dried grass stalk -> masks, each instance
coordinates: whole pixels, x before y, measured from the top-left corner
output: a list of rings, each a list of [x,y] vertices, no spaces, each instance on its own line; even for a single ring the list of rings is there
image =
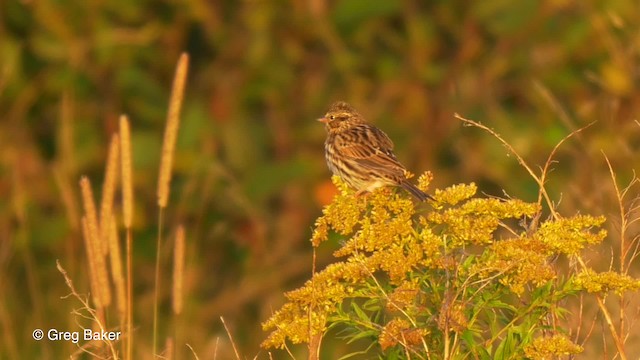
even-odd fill
[[[133,214],[133,189],[132,170],[131,151],[130,130],[129,121],[126,115],[122,115],[120,118],[119,131],[120,129],[121,163],[122,186],[123,204],[123,210],[124,224],[127,229],[131,229]]]
[[[176,357],[175,341],[172,337],[167,337],[165,341],[165,345],[163,353],[163,358],[172,360],[177,358]]]
[[[158,186],[158,205],[162,208],[166,207],[168,201],[174,153],[180,119],[180,113],[188,69],[188,55],[183,53],[178,62],[174,79],[169,106],[166,126],[164,136]]]
[[[111,293],[108,280],[108,276],[106,268],[105,259],[102,253],[100,242],[101,240],[99,234],[97,216],[90,182],[87,177],[82,177],[80,183],[84,207],[86,216],[87,232],[91,249],[88,255],[92,257],[89,261],[93,261],[95,266],[95,273],[97,284],[97,289],[98,293],[96,295],[100,297],[100,304],[104,307],[108,306],[111,301]]]
[[[66,175],[64,174],[64,170],[61,169],[62,165],[55,164],[52,169],[54,180],[60,192],[63,205],[71,228],[75,231],[79,230],[80,226],[79,220],[80,218],[79,211],[77,205],[77,201],[73,190],[73,186]]]
[[[85,248],[87,256],[89,271],[89,279],[93,302],[96,308],[99,309],[103,308],[104,306],[101,301],[101,297],[99,294],[100,290],[99,283],[97,279],[97,275],[94,252],[90,233],[88,225],[87,217],[85,215],[81,220],[81,225],[84,241],[85,239]]]
[[[183,299],[184,295],[183,292],[185,257],[185,233],[184,228],[181,224],[176,231],[174,254],[173,288],[173,310],[175,314],[181,314],[183,307]]]
[[[105,179],[103,185],[100,212],[100,226],[99,224],[101,243],[101,251],[106,256],[109,251],[110,224],[112,215],[113,205],[117,181],[120,142],[118,134],[113,134],[109,148],[106,168],[105,171]]]
[[[59,153],[58,159],[64,175],[73,175],[75,171],[75,166],[73,140],[73,110],[75,106],[75,102],[72,95],[68,92],[65,91],[62,95],[60,107],[60,124],[57,141],[57,149]]]
[[[124,323],[126,312],[126,301],[125,280],[122,267],[122,259],[118,234],[116,220],[112,214],[109,228],[109,245],[110,249],[109,253],[111,268],[111,272],[115,287],[117,309],[120,317],[121,324]]]

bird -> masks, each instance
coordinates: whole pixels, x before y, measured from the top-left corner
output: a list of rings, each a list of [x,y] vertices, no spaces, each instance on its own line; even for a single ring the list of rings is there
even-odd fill
[[[391,139],[383,131],[367,122],[362,115],[346,102],[339,101],[332,104],[325,115],[317,120],[325,124],[327,135],[325,142],[325,156],[327,164],[332,173],[340,178],[350,187],[356,191],[356,197],[380,187],[391,186],[400,186],[421,201],[434,200],[434,198],[419,189],[409,181],[407,177],[409,173],[406,169],[398,160],[393,152],[394,145]]]

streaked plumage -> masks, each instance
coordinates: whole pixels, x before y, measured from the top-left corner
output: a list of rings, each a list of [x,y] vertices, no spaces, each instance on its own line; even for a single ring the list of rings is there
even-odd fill
[[[325,143],[325,155],[329,169],[360,194],[384,186],[400,186],[422,201],[433,198],[408,181],[406,176],[407,170],[397,159],[393,152],[393,142],[383,131],[367,123],[364,119],[355,109],[345,102],[337,102],[332,104],[325,116],[317,120],[324,123],[328,134]]]

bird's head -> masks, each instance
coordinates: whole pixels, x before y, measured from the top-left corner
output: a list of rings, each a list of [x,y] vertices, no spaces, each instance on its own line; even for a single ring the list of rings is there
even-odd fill
[[[345,102],[335,102],[330,107],[324,117],[317,120],[324,123],[326,128],[329,133],[337,133],[348,129],[358,124],[364,123],[364,120],[360,114],[350,105]]]

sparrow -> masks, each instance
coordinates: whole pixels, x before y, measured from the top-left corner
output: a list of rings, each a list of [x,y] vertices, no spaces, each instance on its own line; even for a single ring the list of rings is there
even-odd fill
[[[421,201],[434,198],[419,189],[408,180],[409,173],[406,169],[398,160],[393,152],[394,143],[383,131],[367,122],[351,105],[340,101],[332,104],[326,114],[317,121],[324,123],[327,131],[327,137],[325,143],[325,154],[327,165],[333,174],[340,177],[348,186],[357,191],[356,196],[372,191],[377,188],[387,186],[398,186],[403,188]]]

